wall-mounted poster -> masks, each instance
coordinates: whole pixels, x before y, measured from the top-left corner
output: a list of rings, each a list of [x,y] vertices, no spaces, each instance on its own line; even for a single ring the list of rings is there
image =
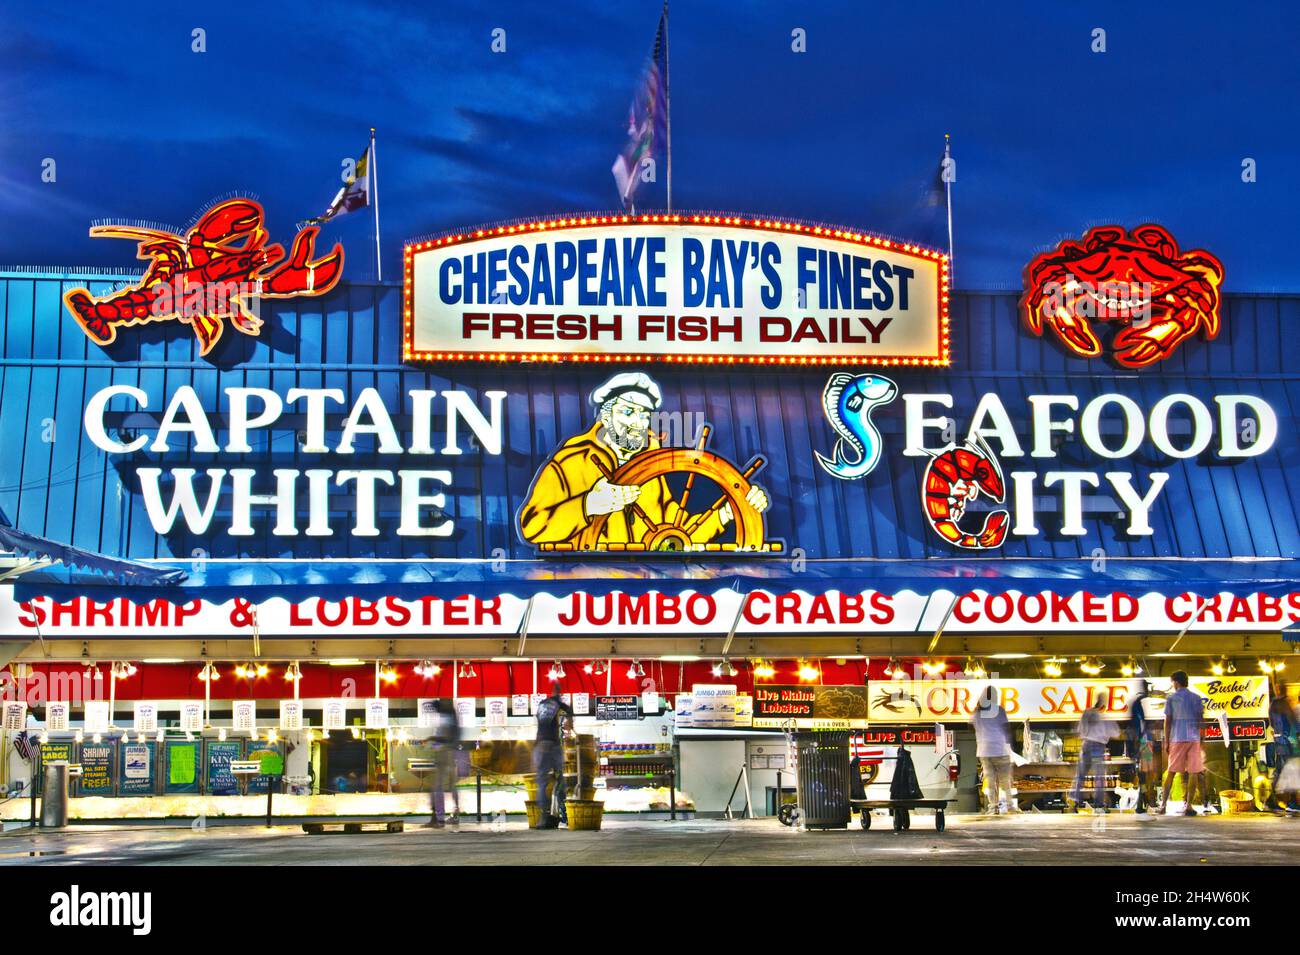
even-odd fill
[[[84,725],[86,733],[103,733],[108,731],[109,725],[109,701],[85,701],[84,706]]]
[[[332,699],[324,701],[323,712],[323,727],[327,730],[337,730],[346,728],[347,723],[346,708],[346,701],[342,699]]]
[[[155,775],[154,771],[156,747],[154,741],[138,742],[125,742],[120,745],[119,795],[152,795],[155,791]]]
[[[278,787],[284,772],[284,753],[283,744],[279,742],[249,741],[246,758],[251,761],[259,761],[261,768],[261,772],[248,778],[247,793],[265,793],[270,786]]]
[[[180,719],[180,728],[187,732],[202,732],[204,719],[204,708],[202,703],[194,702],[185,702],[181,704]]]
[[[201,741],[171,740],[166,743],[165,754],[167,768],[163,791],[168,794],[195,793],[199,792],[199,759],[202,745]]]
[[[217,741],[209,740],[206,745],[207,751],[207,792],[211,795],[234,795],[239,793],[238,779],[230,771],[231,762],[240,759],[243,743],[237,740]]]
[[[54,762],[61,761],[73,763],[73,742],[49,742],[40,744],[40,761],[42,767]],[[37,777],[39,790],[44,793],[44,774],[42,770]],[[75,780],[69,779],[70,786]]]
[[[111,796],[114,790],[113,769],[114,743],[93,744],[84,742],[81,749],[81,759],[82,773],[78,785],[79,796]]]
[[[572,693],[572,707],[575,715],[589,715],[591,706],[591,695],[582,691],[581,693]]]
[[[511,698],[511,716],[528,716],[530,711],[530,698],[528,694],[514,694]]]
[[[158,714],[158,707],[156,702],[150,701],[135,701],[133,712],[133,729],[138,733],[146,733],[151,734],[157,732]]]
[[[46,704],[45,717],[45,727],[48,732],[65,732],[69,730],[70,710],[70,704],[65,701],[51,701]]]

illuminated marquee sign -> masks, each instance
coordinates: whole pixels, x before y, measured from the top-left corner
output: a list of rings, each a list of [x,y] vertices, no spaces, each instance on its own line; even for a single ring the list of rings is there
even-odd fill
[[[678,362],[851,363],[945,366],[949,363],[947,261],[943,253],[850,230],[765,219],[711,215],[615,215],[538,221],[476,230],[408,245],[405,252],[404,355],[407,360],[506,359],[610,361],[652,358]]]

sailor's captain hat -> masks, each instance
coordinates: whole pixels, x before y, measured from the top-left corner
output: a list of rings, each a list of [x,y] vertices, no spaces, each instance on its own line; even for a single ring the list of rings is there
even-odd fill
[[[628,372],[615,375],[591,393],[591,400],[598,408],[614,398],[621,398],[652,411],[660,407],[662,400],[660,388],[648,375],[638,372]]]

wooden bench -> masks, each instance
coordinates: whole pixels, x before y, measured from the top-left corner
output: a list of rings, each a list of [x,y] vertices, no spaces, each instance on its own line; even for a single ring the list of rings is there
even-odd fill
[[[947,804],[956,800],[948,799],[910,799],[904,800],[882,799],[849,799],[850,807],[860,811],[862,827],[864,831],[870,828],[871,809],[889,809],[893,815],[893,830],[898,831],[910,829],[910,815],[912,810],[921,809],[935,809],[935,829],[942,832],[945,828],[945,812]]]

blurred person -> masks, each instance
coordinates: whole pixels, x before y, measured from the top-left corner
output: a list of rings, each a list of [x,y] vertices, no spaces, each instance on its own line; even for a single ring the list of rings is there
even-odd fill
[[[1011,791],[1011,753],[1010,730],[1007,714],[999,702],[997,689],[989,684],[982,693],[970,720],[976,733],[977,753],[984,779],[984,787],[989,815],[1020,811]]]
[[[1136,814],[1146,814],[1151,789],[1154,785],[1156,772],[1155,744],[1152,725],[1145,715],[1144,701],[1150,696],[1147,680],[1139,680],[1137,692],[1129,705],[1129,716],[1126,726],[1126,754],[1132,761],[1136,776],[1137,792]]]
[[[572,708],[563,701],[559,682],[552,682],[550,695],[537,704],[537,732],[533,756],[541,820],[538,829],[556,829],[565,818],[564,739],[566,723],[571,726],[574,716]],[[554,777],[554,800],[558,808],[556,814],[551,812],[552,799],[551,786]]]
[[[439,697],[434,703],[435,721],[432,743],[431,818],[428,824],[430,828],[443,828],[446,822],[446,794],[449,789],[456,811],[451,820],[453,826],[458,826],[460,811],[458,784],[459,775],[456,759],[457,746],[460,740],[460,730],[454,700]]]
[[[1092,808],[1094,813],[1105,813],[1107,809],[1106,766],[1107,743],[1111,737],[1111,730],[1104,718],[1105,697],[1099,698],[1083,712],[1077,729],[1081,740],[1081,751],[1072,793],[1076,811],[1084,804],[1082,791],[1085,780],[1089,775],[1093,776],[1095,799]]]
[[[1193,784],[1199,786],[1202,797],[1208,800],[1204,776],[1204,756],[1201,744],[1201,733],[1204,716],[1204,699],[1188,688],[1188,677],[1185,671],[1179,670],[1170,675],[1174,689],[1166,698],[1164,725],[1168,770],[1164,782],[1158,814],[1165,815],[1175,773],[1181,777],[1185,800],[1184,816],[1196,816],[1193,806]]]
[[[1277,809],[1300,809],[1300,784],[1300,748],[1297,744],[1297,734],[1300,728],[1288,700],[1282,695],[1275,695],[1270,703],[1269,720],[1274,740],[1265,747],[1271,769],[1272,799]]]

